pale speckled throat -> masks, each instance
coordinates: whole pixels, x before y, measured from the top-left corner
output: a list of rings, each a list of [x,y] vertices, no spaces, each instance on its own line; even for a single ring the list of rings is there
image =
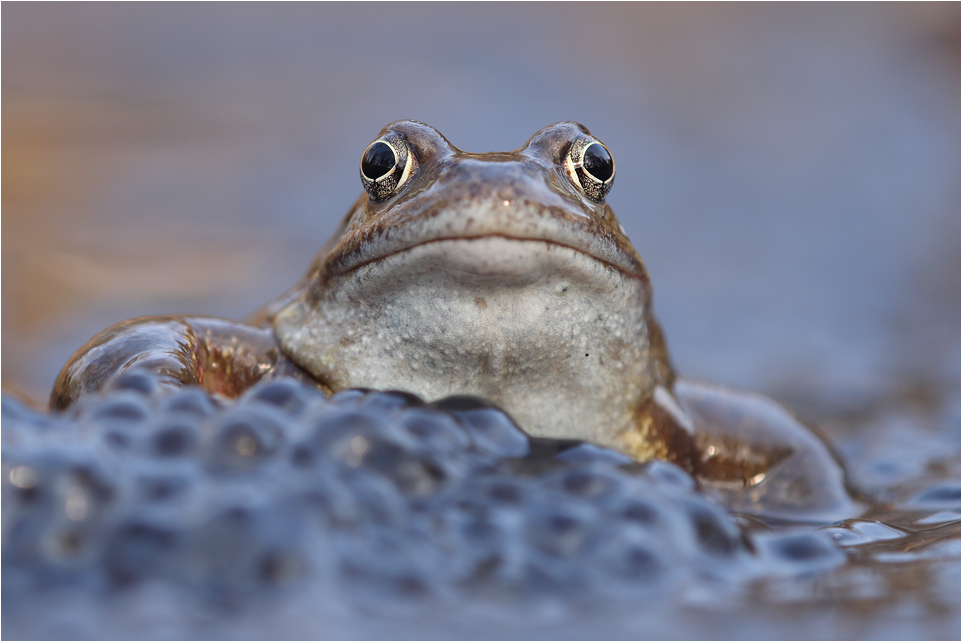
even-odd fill
[[[618,435],[635,424],[637,411],[652,394],[663,350],[654,355],[650,345],[650,290],[646,269],[607,204],[587,197],[568,170],[567,154],[575,141],[594,140],[580,124],[562,123],[543,129],[516,153],[469,154],[456,149],[432,128],[404,120],[388,126],[379,139],[408,145],[417,169],[398,186],[396,195],[388,199],[361,197],[327,250],[321,253],[300,292],[272,319],[276,335],[285,354],[333,390],[355,387],[407,390],[432,400],[453,394],[479,394],[506,409],[524,429],[536,436],[589,439],[605,445],[619,445]]]
[[[641,282],[573,249],[544,242],[487,237],[478,239],[438,241],[418,246],[330,280],[315,306],[298,300],[275,317],[275,327],[286,353],[300,355],[300,364],[335,389],[354,387],[408,390],[432,400],[453,394],[476,394],[505,407],[532,435],[589,439],[612,446],[615,432],[629,425],[640,400],[652,384]]]

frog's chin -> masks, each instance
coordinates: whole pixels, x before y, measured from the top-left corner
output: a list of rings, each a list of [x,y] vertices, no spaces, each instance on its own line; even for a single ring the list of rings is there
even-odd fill
[[[626,427],[653,385],[643,282],[581,252],[548,242],[487,237],[429,242],[363,266],[347,274],[329,279],[322,287],[292,303],[275,317],[275,331],[285,353],[335,390],[353,387],[409,390],[431,401],[453,394],[471,394],[488,398],[507,410],[529,432],[543,437],[584,438],[612,445],[617,431]]]

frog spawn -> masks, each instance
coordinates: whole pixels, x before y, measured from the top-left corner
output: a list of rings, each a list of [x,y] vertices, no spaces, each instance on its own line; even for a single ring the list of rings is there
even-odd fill
[[[27,613],[49,595],[92,591],[107,601],[135,587],[160,586],[181,601],[218,608],[266,596],[318,594],[345,606],[385,613],[436,600],[473,599],[540,601],[548,598],[579,604],[661,597],[702,584],[740,585],[777,566],[779,575],[804,575],[840,565],[846,557],[827,537],[815,532],[748,535],[727,512],[698,495],[694,481],[681,469],[659,461],[642,466],[615,452],[582,442],[528,438],[501,410],[477,398],[453,397],[429,405],[407,393],[346,390],[329,398],[296,380],[282,379],[256,385],[236,402],[226,403],[192,387],[161,396],[153,378],[136,371],[122,374],[105,396],[87,398],[62,416],[36,412],[10,397],[3,398],[3,576],[5,615]]]

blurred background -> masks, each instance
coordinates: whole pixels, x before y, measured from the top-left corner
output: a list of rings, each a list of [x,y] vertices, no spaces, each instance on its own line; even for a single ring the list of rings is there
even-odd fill
[[[619,169],[610,202],[648,266],[655,289],[655,305],[680,373],[766,391],[819,419],[901,402],[958,414],[960,335],[960,7],[958,3],[866,4],[545,4],[4,4],[2,10],[2,388],[44,402],[61,364],[87,339],[113,322],[150,313],[193,313],[242,318],[295,283],[361,190],[357,167],[362,151],[384,124],[403,117],[426,121],[468,152],[517,149],[539,128],[559,120],[579,120],[610,147]]]

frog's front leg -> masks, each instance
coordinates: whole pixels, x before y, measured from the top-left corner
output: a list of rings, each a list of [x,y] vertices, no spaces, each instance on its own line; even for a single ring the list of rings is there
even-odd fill
[[[830,522],[851,517],[858,512],[859,505],[848,493],[844,469],[825,442],[778,403],[760,394],[677,379],[673,388],[674,394],[692,424],[697,454],[693,469],[703,487],[734,511],[792,520]]]
[[[162,386],[175,387],[196,383],[210,392],[230,397],[236,396],[261,379],[285,375],[309,377],[283,355],[270,329],[209,317],[158,316],[137,318],[117,324],[98,334],[75,353],[60,372],[50,397],[51,408],[62,410],[84,395],[99,391],[121,372],[133,368],[143,369],[157,375]]]

